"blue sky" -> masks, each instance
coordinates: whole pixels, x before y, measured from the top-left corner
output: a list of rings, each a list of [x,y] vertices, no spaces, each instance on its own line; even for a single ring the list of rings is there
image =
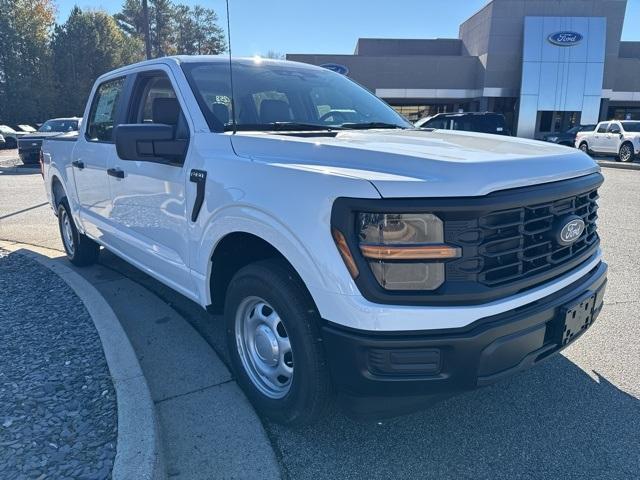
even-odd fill
[[[488,0],[271,0],[230,0],[231,14],[232,49],[235,56],[250,56],[271,50],[282,53],[353,53],[356,41],[360,37],[403,38],[457,38],[459,24],[484,5]],[[82,8],[100,8],[112,13],[118,12],[121,1],[85,0],[57,0],[59,22],[63,22],[73,6],[77,4]],[[640,0],[628,0],[625,24],[622,36],[623,40],[640,40],[640,30],[638,23],[640,16]],[[199,4],[217,11],[222,25],[226,27],[225,4],[223,0],[196,1],[190,0],[175,0],[190,4]]]

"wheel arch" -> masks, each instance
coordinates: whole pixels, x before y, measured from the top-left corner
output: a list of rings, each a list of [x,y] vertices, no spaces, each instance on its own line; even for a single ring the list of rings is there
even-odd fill
[[[211,264],[208,278],[209,298],[207,309],[214,313],[222,313],[226,297],[226,293],[231,280],[238,271],[249,264],[268,259],[279,259],[286,263],[301,281],[311,301],[315,303],[306,283],[296,268],[282,252],[268,241],[253,233],[245,231],[232,231],[222,237],[213,250],[210,257]]]
[[[52,202],[57,215],[57,207],[59,206],[60,202],[63,198],[67,196],[67,195],[61,180],[59,179],[58,175],[54,174],[51,181],[51,188]]]

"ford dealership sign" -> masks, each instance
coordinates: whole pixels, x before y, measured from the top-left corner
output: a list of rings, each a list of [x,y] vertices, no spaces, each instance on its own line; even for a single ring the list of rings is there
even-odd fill
[[[348,75],[349,71],[349,70],[346,66],[334,63],[326,63],[321,65],[320,66],[320,67],[328,69],[340,74],[344,75]]]
[[[560,31],[552,34],[548,36],[548,41],[553,44],[557,46],[567,47],[576,45],[582,41],[583,35],[579,33],[571,31]]]

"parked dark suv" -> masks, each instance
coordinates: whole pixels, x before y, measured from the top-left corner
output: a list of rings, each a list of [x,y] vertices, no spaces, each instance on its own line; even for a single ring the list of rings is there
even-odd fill
[[[21,161],[25,164],[36,164],[39,160],[39,154],[42,142],[44,138],[60,135],[64,133],[78,130],[82,118],[74,117],[71,118],[59,118],[47,120],[36,132],[30,133],[23,136],[18,140],[18,151]]]
[[[577,132],[587,131],[591,131],[595,130],[596,125],[592,124],[588,125],[581,125],[575,126],[571,128],[564,132],[558,133],[551,133],[543,137],[544,141],[555,143],[562,145],[574,147]]]
[[[506,128],[506,124],[504,115],[498,113],[486,112],[464,112],[460,113],[443,113],[437,114],[431,117],[426,117],[417,121],[414,126],[421,128],[426,128],[456,130],[472,131],[477,132],[504,135],[510,135],[510,131]]]

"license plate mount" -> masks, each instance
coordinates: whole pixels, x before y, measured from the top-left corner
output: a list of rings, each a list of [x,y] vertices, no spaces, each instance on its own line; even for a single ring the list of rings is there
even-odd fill
[[[590,327],[594,320],[594,308],[596,301],[597,292],[586,295],[572,304],[564,306],[561,310],[560,316],[563,321],[563,326],[561,329],[561,335],[558,339],[561,346],[565,346],[570,343]]]

